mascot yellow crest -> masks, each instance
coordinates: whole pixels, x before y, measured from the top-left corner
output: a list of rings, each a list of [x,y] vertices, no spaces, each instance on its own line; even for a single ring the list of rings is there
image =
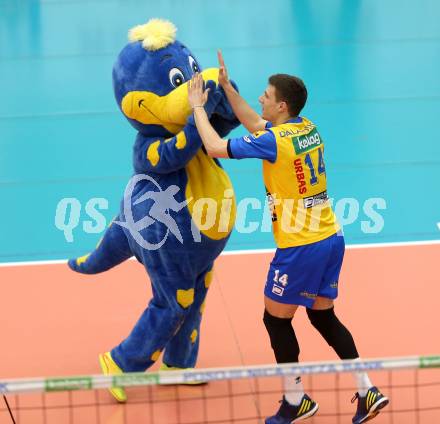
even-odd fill
[[[129,31],[129,39],[131,42],[142,41],[143,48],[149,51],[155,51],[163,48],[174,42],[175,40],[177,29],[173,23],[169,21],[160,19],[151,19],[145,24],[136,26]]]

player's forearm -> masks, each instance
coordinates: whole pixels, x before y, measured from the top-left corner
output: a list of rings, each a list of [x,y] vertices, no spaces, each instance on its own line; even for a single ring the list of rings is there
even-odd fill
[[[244,99],[235,89],[230,83],[223,87],[228,100],[234,112],[238,119],[246,129],[250,132],[254,132],[265,129],[266,120],[265,122],[258,113],[254,111],[251,107]]]
[[[213,157],[217,157],[224,158],[228,157],[227,150],[227,142],[220,137],[214,129],[209,121],[208,117],[203,107],[194,107],[194,116],[196,125],[200,136],[207,152],[209,156]]]

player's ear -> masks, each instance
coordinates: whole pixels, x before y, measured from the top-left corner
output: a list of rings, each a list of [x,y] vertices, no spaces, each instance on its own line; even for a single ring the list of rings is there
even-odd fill
[[[279,107],[280,112],[286,112],[288,110],[287,105],[287,103],[283,101],[281,101]]]

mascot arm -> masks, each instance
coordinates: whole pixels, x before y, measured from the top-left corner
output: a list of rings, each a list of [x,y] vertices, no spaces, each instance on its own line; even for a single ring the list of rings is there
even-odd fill
[[[193,115],[190,115],[186,126],[175,136],[169,139],[148,137],[138,133],[134,149],[134,163],[136,172],[153,172],[163,174],[174,172],[185,167],[201,147],[202,143],[195,124]],[[217,89],[214,81],[211,80],[206,83],[206,88],[210,89],[205,109],[210,118],[213,113],[222,99],[222,93]]]
[[[176,136],[168,139],[147,137],[138,133],[134,149],[134,163],[136,172],[153,172],[163,174],[174,172],[186,166],[189,161],[193,158],[203,144],[195,126],[190,121]]]

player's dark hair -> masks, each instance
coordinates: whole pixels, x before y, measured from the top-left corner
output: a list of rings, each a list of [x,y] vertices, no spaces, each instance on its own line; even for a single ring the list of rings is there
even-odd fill
[[[304,83],[300,78],[286,74],[276,74],[269,77],[269,84],[275,87],[275,92],[277,101],[282,101],[286,102],[290,116],[298,116],[305,104],[307,99],[307,90]]]

